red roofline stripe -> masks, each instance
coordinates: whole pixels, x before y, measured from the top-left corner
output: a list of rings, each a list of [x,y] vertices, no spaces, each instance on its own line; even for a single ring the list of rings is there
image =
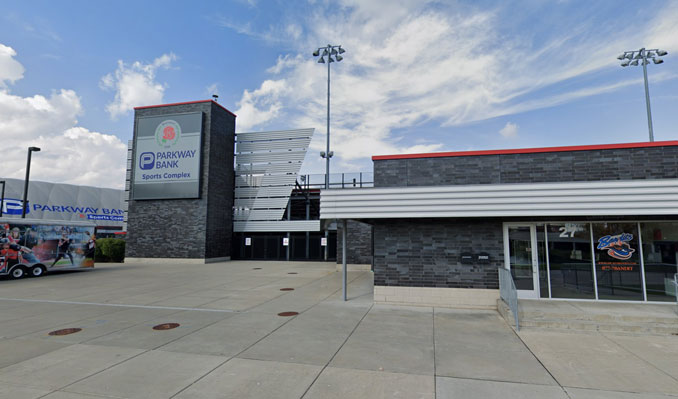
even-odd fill
[[[134,109],[136,110],[152,108],[183,105],[200,103],[211,102],[215,104],[223,109],[235,117],[238,117],[234,113],[230,111],[217,102],[216,102],[212,100],[199,100],[197,101],[182,102],[174,103],[164,104],[144,106],[135,107]]]
[[[411,154],[381,155],[372,157],[372,161],[385,160],[410,159],[448,157],[471,156],[497,155],[516,154],[541,153],[555,152],[578,151],[603,150],[610,149],[639,148],[650,147],[673,146],[678,146],[678,141],[660,141],[656,142],[621,143],[613,144],[591,145],[551,147],[514,149],[494,150],[468,151],[428,153]]]

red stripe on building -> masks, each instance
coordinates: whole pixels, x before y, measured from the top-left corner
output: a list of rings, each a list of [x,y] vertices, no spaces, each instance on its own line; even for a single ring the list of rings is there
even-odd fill
[[[471,156],[518,154],[559,152],[600,150],[615,149],[638,148],[651,147],[674,146],[678,146],[678,141],[660,141],[656,142],[623,143],[613,144],[591,145],[570,146],[550,147],[514,149],[470,151],[447,152],[389,155],[372,156],[372,161],[383,160],[410,159],[448,157]]]

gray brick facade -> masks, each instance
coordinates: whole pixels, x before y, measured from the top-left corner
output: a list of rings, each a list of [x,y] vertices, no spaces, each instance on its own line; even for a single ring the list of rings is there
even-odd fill
[[[678,178],[678,146],[573,151],[448,157],[407,159],[380,160],[374,161],[374,173],[375,187],[420,186],[478,184],[493,184],[547,182],[651,179]]]
[[[660,146],[635,148],[553,152],[460,156],[429,158],[374,160],[375,187],[421,186],[587,181],[678,178],[678,146]],[[498,289],[497,267],[503,266],[503,237],[502,224],[511,220],[506,218],[493,220],[469,218],[465,219],[426,219],[374,220],[374,285],[379,286],[441,287]],[[490,263],[484,264],[462,265],[459,258],[462,252],[476,254],[484,252],[490,255]],[[617,219],[638,220],[632,216]],[[534,218],[547,221],[551,218]]]
[[[347,263],[352,264],[372,264],[372,226],[368,224],[356,221],[349,220],[347,223]],[[339,222],[337,230],[337,264],[343,263],[342,252],[342,224]]]
[[[381,220],[374,224],[374,284],[384,286],[438,287],[460,288],[498,288],[497,268],[503,263],[502,224],[501,220],[484,221],[455,219],[412,219],[408,220]],[[470,253],[477,256],[480,252],[488,253],[489,263],[481,263],[475,260],[470,264],[461,264],[461,253]]]
[[[202,259],[230,257],[232,228],[232,212],[234,188],[233,158],[235,122],[235,116],[215,103],[209,101],[203,102],[139,109],[135,111],[134,133],[136,134],[139,117],[165,115],[192,112],[203,112],[203,127],[200,198],[196,199],[146,200],[129,200],[129,212],[126,257],[147,258],[189,258]]]

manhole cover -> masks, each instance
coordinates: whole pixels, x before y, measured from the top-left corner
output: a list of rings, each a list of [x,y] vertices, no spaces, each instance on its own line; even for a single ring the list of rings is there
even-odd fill
[[[281,288],[280,291],[292,291],[295,289],[293,288]]]
[[[71,334],[76,333],[82,331],[82,329],[80,328],[65,328],[67,329],[62,329],[53,331],[48,334],[48,335],[53,336],[62,336]]]
[[[260,270],[263,268],[257,267],[255,268],[252,269],[254,270]]]
[[[299,274],[296,272],[290,272],[287,274]]]
[[[164,324],[160,324],[153,327],[154,330],[168,330],[176,328],[180,326],[180,324],[176,323],[162,323]]]
[[[299,314],[298,312],[290,311],[286,312],[284,312],[278,313],[278,316],[286,317],[295,316]]]

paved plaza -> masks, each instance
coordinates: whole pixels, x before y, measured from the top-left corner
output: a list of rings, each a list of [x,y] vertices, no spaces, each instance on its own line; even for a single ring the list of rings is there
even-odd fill
[[[398,307],[372,304],[372,273],[364,271],[349,273],[349,302],[341,301],[341,275],[331,263],[237,261],[204,265],[102,264],[90,271],[49,275],[40,279],[0,280],[0,399],[196,398],[564,398],[583,399],[606,398],[678,398],[678,336],[573,333],[528,329],[516,334],[496,312],[423,307]],[[82,331],[56,337],[49,332],[76,327]],[[152,327],[168,323],[179,323],[176,328],[155,331]],[[284,312],[299,312],[291,316],[279,316]]]

